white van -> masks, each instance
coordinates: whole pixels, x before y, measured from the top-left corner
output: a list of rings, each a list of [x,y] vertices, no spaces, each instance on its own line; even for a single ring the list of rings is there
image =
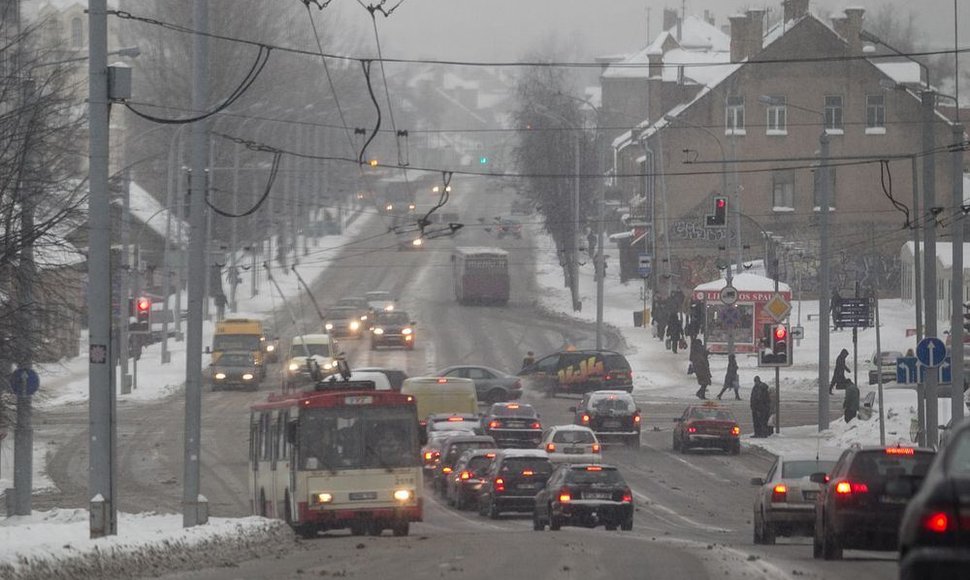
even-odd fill
[[[478,414],[478,403],[474,381],[470,379],[451,377],[412,377],[404,380],[401,390],[401,394],[409,394],[415,397],[417,408],[417,413],[421,428],[419,433],[425,434],[428,415],[442,413],[463,413]]]
[[[329,334],[307,334],[293,337],[290,343],[285,364],[282,369],[282,385],[284,391],[310,384],[312,382],[307,364],[307,356],[312,357],[319,367],[322,378],[338,372],[338,357],[341,353],[338,341]]]

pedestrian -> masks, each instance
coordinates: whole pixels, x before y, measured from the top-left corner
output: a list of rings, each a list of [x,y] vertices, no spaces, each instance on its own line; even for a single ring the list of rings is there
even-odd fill
[[[522,365],[522,369],[525,369],[530,366],[534,365],[536,360],[533,351],[528,351],[526,356],[523,358]]]
[[[653,311],[654,315],[654,319],[657,329],[657,337],[662,343],[665,339],[666,327],[668,319],[667,313],[662,300],[657,302],[657,304]]]
[[[677,354],[679,344],[683,337],[683,331],[680,319],[677,311],[670,312],[666,330],[670,341],[670,347],[673,353]]]
[[[770,397],[768,385],[761,381],[760,376],[754,376],[754,383],[749,400],[754,428],[754,437],[762,438],[768,436],[768,420],[770,413]]]
[[[712,383],[712,378],[709,361],[709,354],[706,348],[699,339],[694,339],[691,343],[693,358],[691,361],[699,388],[695,395],[700,399],[706,399],[706,389]]]
[[[845,390],[845,397],[843,402],[844,418],[845,422],[848,423],[858,414],[860,401],[860,392],[858,387],[853,382],[848,381],[844,388]]]
[[[836,362],[829,388],[829,393],[832,394],[834,389],[843,390],[849,381],[846,374],[850,371],[847,365],[847,358],[849,353],[846,349],[842,349],[836,360]]]
[[[730,354],[728,358],[728,364],[722,389],[717,396],[717,400],[721,400],[723,394],[727,391],[733,389],[737,400],[741,400],[739,393],[740,384],[739,386],[738,366],[734,354]]]
[[[840,316],[842,304],[841,305],[842,299],[837,289],[833,289],[830,304],[830,312],[833,322],[834,330],[841,331],[842,329],[840,322]]]

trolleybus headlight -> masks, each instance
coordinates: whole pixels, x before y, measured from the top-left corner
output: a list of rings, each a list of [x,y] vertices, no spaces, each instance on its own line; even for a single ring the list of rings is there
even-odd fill
[[[299,364],[295,362],[291,362],[288,367],[289,370],[294,372],[299,370],[300,369],[300,365]]]
[[[385,306],[384,310],[387,311],[393,311],[394,309],[394,305],[392,304]]]
[[[314,498],[317,504],[321,504],[332,503],[333,497],[331,493],[319,493],[315,494]]]
[[[382,328],[378,327],[373,329],[373,333],[376,335],[380,335],[384,334],[384,330]]]
[[[360,326],[360,322],[358,321],[352,321],[349,326],[351,330],[358,330]]]
[[[332,330],[333,328],[333,324],[328,322],[328,323],[325,324],[325,329],[328,330]]]
[[[221,372],[215,374],[215,378],[218,380],[222,380],[226,378],[226,374]]]
[[[422,246],[424,241],[420,238],[416,238],[411,242],[413,246],[418,247]]]
[[[252,380],[254,377],[255,376],[251,373],[246,373],[242,375],[242,379],[246,381]]]
[[[413,496],[413,492],[408,489],[399,489],[394,491],[393,495],[394,499],[401,502],[405,502],[411,500]]]
[[[411,328],[405,328],[402,330],[402,334],[405,335],[409,335],[413,332]]]
[[[266,346],[267,353],[268,352],[272,352],[275,350],[275,346],[271,344],[270,344]]]
[[[324,362],[323,368],[328,370],[332,368],[334,365],[334,363],[330,362],[326,362],[325,364]]]

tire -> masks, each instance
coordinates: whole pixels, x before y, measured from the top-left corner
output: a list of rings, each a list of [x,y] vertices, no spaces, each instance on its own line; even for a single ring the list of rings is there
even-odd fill
[[[540,520],[537,509],[533,514],[533,530],[536,531],[540,531],[540,532],[545,530],[545,524]]]
[[[675,435],[672,440],[672,445],[673,451],[678,452],[682,451],[681,450],[681,445]]]
[[[397,537],[409,536],[409,521],[403,521],[395,524],[392,528],[393,536]]]
[[[823,546],[819,537],[817,530],[813,535],[813,558],[818,559],[822,557],[823,550]]]
[[[485,400],[487,404],[492,404],[507,401],[507,396],[506,392],[500,389],[492,389],[486,393]]]
[[[464,497],[460,490],[457,492],[457,496],[453,503],[453,504],[457,510],[462,511],[467,510],[468,506],[467,502]]]
[[[759,515],[755,515],[753,521],[753,544],[760,545],[764,543],[760,519]]]
[[[501,513],[493,499],[489,501],[487,514],[489,518],[495,520],[499,519]]]
[[[559,531],[562,525],[561,518],[553,515],[550,510],[549,523],[549,527],[550,531]]]
[[[830,533],[826,530],[823,530],[822,555],[825,560],[841,560],[843,556],[843,549],[841,539],[835,534]]]
[[[741,450],[741,446],[740,441],[736,442],[730,447],[729,452],[732,455],[740,455]]]
[[[631,531],[633,528],[633,517],[632,515],[621,523],[620,528],[623,531]]]
[[[639,434],[632,436],[628,439],[627,444],[635,449],[639,449],[641,445],[640,435]]]
[[[486,507],[487,509],[487,504],[481,499],[483,498],[479,498],[478,503],[478,511],[479,515],[485,517],[488,513]]]
[[[617,526],[618,525],[610,523],[612,524],[607,524],[605,525],[605,529],[608,531],[615,531],[617,528]]]
[[[762,543],[768,545],[774,545],[776,541],[777,532],[774,526],[769,522],[765,521],[764,516],[762,516]]]

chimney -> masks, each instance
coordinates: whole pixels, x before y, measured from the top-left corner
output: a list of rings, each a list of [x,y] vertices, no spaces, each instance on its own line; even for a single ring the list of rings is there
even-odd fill
[[[730,27],[730,43],[731,63],[737,63],[743,61],[747,56],[746,52],[747,46],[747,37],[748,19],[746,15],[740,14],[736,14],[729,17]]]
[[[667,31],[673,29],[678,23],[680,19],[676,10],[670,9],[665,8],[663,12],[663,26],[662,30]]]
[[[704,14],[704,21],[708,23],[709,25],[714,26],[715,24],[715,18],[713,14],[707,9],[705,9]]]
[[[746,57],[749,58],[756,56],[763,49],[764,27],[764,20],[765,10],[761,9],[752,9],[747,11],[747,17],[748,21],[746,30],[747,42]]]
[[[838,35],[844,38],[848,38],[846,32],[847,19],[844,15],[842,16],[833,16],[831,19],[832,26]]]
[[[798,19],[808,14],[809,0],[783,0],[784,14],[784,20],[787,22]]]
[[[648,78],[662,77],[663,65],[663,53],[662,49],[654,49],[647,52],[648,64]]]
[[[860,7],[852,7],[844,9],[845,16],[846,16],[843,36],[849,44],[849,50],[851,55],[862,55],[862,42],[860,36],[862,30],[864,13],[866,11]]]

